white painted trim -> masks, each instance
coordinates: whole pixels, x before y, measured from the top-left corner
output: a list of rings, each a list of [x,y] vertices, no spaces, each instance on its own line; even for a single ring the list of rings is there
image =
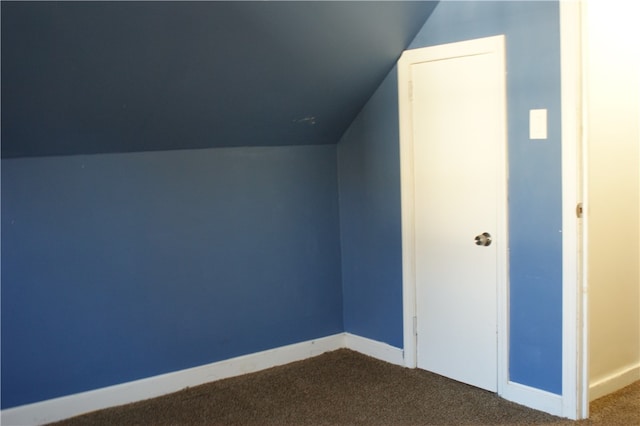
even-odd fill
[[[223,379],[250,373],[281,365],[314,357],[333,350],[347,348],[371,357],[394,364],[404,366],[403,350],[384,343],[348,333],[342,333],[330,336],[241,356],[201,366],[107,387],[21,406],[4,410],[0,414],[0,423],[12,425],[35,425],[58,421],[93,411],[130,403],[160,396],[179,391],[183,389]]]
[[[505,36],[497,36],[495,40],[495,48],[498,53],[499,67],[505,74],[501,95],[504,100],[504,110],[501,118],[503,133],[504,149],[499,151],[498,164],[502,164],[505,168],[498,173],[498,182],[497,195],[501,203],[497,209],[497,224],[499,235],[502,235],[503,246],[497,249],[497,286],[496,291],[497,305],[497,393],[501,396],[509,379],[509,285],[509,230],[508,187],[509,175],[508,171],[509,165],[508,149],[509,145],[508,132],[507,74]]]
[[[410,65],[412,60],[406,51],[401,57],[398,63],[399,131],[401,186],[401,219],[403,294],[403,344],[405,359],[405,366],[409,368],[417,368],[417,345],[415,333],[416,303],[415,270],[415,259],[414,192],[414,166],[413,161],[412,118],[410,100],[410,89],[408,85],[410,78]]]
[[[0,417],[1,424],[14,425],[37,425],[56,421],[97,410],[169,394],[190,387],[222,379],[258,371],[280,365],[302,360],[345,347],[345,333],[335,335],[281,347],[192,368],[98,389],[3,410]]]
[[[403,268],[403,313],[405,366],[415,368],[417,364],[417,344],[414,329],[414,319],[416,315],[415,249],[414,234],[415,225],[414,216],[414,174],[412,128],[410,93],[410,64],[423,62],[431,58],[444,56],[453,57],[468,54],[470,49],[479,52],[499,52],[503,66],[505,62],[505,36],[496,36],[405,51],[398,62],[399,126],[400,142],[401,182],[402,250]],[[497,298],[498,356],[498,393],[504,387],[508,379],[508,249],[505,243],[498,251],[498,259],[499,265]],[[498,208],[501,212],[500,220],[503,220],[501,232],[508,242],[507,195],[507,167],[500,171],[499,180],[505,183],[499,194],[502,204]],[[504,152],[505,167],[507,163],[507,153]],[[506,140],[506,117],[504,117],[505,129],[505,142]],[[506,86],[504,95],[506,100]]]
[[[348,333],[345,333],[345,344],[346,348],[383,361],[400,366],[404,366],[403,350],[399,348],[384,343]]]
[[[586,240],[586,212],[580,220],[576,217],[576,205],[582,201],[585,213],[588,207],[584,188],[585,146],[582,131],[583,112],[582,45],[582,9],[580,0],[562,0],[560,4],[561,53],[562,174],[562,186],[563,294],[563,311],[562,402],[562,416],[572,419],[588,418],[587,317]]]
[[[619,390],[639,380],[640,380],[640,363],[632,366],[621,369],[606,377],[596,381],[590,384],[589,391],[590,401],[591,401]]]
[[[531,387],[512,382],[508,382],[504,387],[501,396],[508,400],[531,408],[559,416],[563,416],[563,400],[562,396],[555,394]]]

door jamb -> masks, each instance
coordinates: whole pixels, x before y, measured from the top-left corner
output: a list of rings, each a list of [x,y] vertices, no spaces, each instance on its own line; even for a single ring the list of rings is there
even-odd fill
[[[583,54],[582,41],[584,37],[584,3],[580,0],[563,1],[559,2],[560,12],[561,64],[562,163],[563,234],[563,337],[562,384],[563,394],[562,415],[572,419],[587,418],[589,414],[588,345],[588,295],[587,262],[587,225],[588,217],[585,213],[588,207],[586,173],[586,147],[584,131],[584,107]],[[577,215],[577,206],[581,203],[582,215]]]
[[[400,135],[402,239],[404,359],[406,367],[413,368],[417,367],[416,316],[416,302],[414,218],[414,192],[413,133],[412,129],[411,106],[410,68],[411,64],[425,61],[436,52],[452,57],[464,55],[471,51],[475,54],[483,52],[497,52],[501,67],[506,73],[505,50],[505,35],[495,36],[405,51],[398,62],[399,125]],[[508,355],[507,311],[508,301],[507,297],[508,283],[508,249],[506,243],[497,252],[498,271],[497,276],[497,384],[498,394],[502,394],[504,386],[508,379]],[[508,159],[507,151],[506,107],[502,119],[504,132],[504,149],[499,153],[505,157],[498,159],[506,167],[499,171],[499,192],[498,196],[501,201],[498,211],[499,234],[504,235],[504,241],[508,241],[507,196]],[[506,103],[506,76],[502,95]]]

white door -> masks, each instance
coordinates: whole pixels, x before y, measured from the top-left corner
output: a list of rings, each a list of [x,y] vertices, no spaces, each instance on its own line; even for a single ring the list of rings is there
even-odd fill
[[[498,373],[498,281],[506,278],[506,260],[498,254],[506,243],[506,120],[505,77],[503,39],[493,44],[491,48],[473,41],[422,49],[425,59],[410,65],[412,139],[413,143],[415,278],[417,350],[417,367],[488,390],[497,391]]]

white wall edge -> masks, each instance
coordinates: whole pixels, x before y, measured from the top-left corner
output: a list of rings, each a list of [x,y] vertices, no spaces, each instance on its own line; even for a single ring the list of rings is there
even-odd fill
[[[348,333],[345,333],[345,343],[347,348],[365,355],[393,364],[401,366],[405,366],[405,363],[402,349],[384,343]]]
[[[503,388],[503,392],[500,396],[507,400],[541,411],[558,416],[564,416],[563,411],[563,400],[562,396],[545,391],[509,381]]]
[[[640,364],[636,364],[636,365],[621,369],[605,377],[590,384],[589,391],[590,402],[591,401],[619,390],[639,380],[640,380]]]
[[[331,351],[346,347],[345,332],[335,335],[311,340],[229,359],[205,365],[85,392],[2,410],[0,417],[0,423],[10,425],[35,425],[58,421],[93,411],[161,396],[187,388],[226,378],[254,372],[281,365],[310,358]]]

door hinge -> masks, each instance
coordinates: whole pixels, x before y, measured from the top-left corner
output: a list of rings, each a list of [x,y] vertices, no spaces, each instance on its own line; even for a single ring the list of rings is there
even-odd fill
[[[415,315],[413,318],[413,335],[416,336],[417,336],[417,318]]]
[[[577,204],[576,209],[576,214],[577,218],[582,218],[583,216],[583,202],[582,204],[581,202]]]

